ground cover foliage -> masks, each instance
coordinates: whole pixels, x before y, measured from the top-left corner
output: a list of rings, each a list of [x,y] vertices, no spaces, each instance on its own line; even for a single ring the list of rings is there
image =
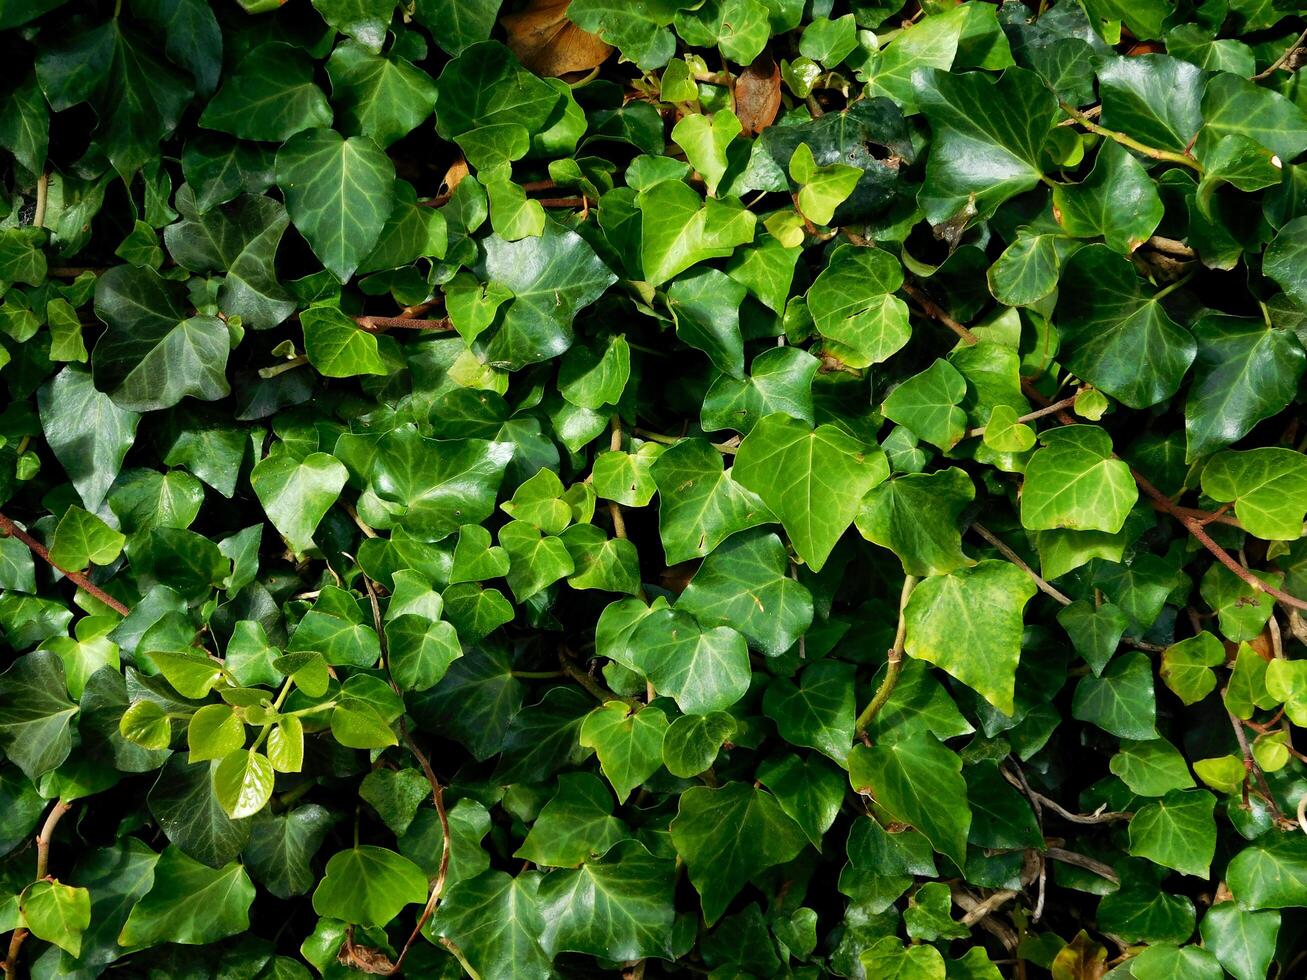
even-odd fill
[[[6,977],[304,978],[397,973],[421,977],[686,976],[1255,980],[1301,974],[1307,879],[1306,457],[1301,398],[1307,307],[1307,24],[1291,0],[967,0],[525,0],[239,0],[1,0],[0,231],[0,915]]]

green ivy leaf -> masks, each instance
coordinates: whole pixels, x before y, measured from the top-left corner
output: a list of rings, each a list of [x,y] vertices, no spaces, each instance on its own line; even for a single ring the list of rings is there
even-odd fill
[[[675,882],[675,863],[669,858],[653,857],[640,842],[626,841],[617,844],[598,860],[587,861],[575,870],[553,872],[542,880],[537,898],[545,926],[540,942],[549,955],[567,951],[626,961],[653,956],[672,957],[674,909],[672,899]]]
[[[972,818],[960,758],[931,734],[919,733],[896,742],[854,747],[849,754],[849,780],[855,791],[869,795],[896,820],[908,824],[926,836],[934,848],[960,867],[964,865],[967,834]]]
[[[371,138],[357,135],[347,139],[331,129],[313,128],[289,138],[277,153],[276,180],[285,197],[290,218],[323,263],[341,282],[347,281],[377,243],[390,210],[394,191],[394,166]]]
[[[187,317],[180,289],[151,270],[118,265],[100,277],[95,288],[95,311],[109,327],[93,348],[91,363],[97,386],[109,393],[119,407],[133,411],[146,411],[171,407],[188,395],[207,402],[224,397],[231,391],[224,373],[232,340],[227,325],[212,315]]]
[[[994,84],[978,73],[952,74],[928,68],[912,76],[916,99],[934,131],[934,142],[927,164],[926,180],[917,198],[928,219],[936,225],[959,218],[967,222],[988,217],[1002,202],[1037,185],[1043,174],[1041,151],[1056,118],[1056,102],[1034,73],[1012,67]]]
[[[1215,797],[1204,790],[1172,790],[1161,800],[1153,802],[1137,811],[1130,823],[1130,854],[1147,858],[1155,863],[1188,874],[1206,878],[1215,849],[1216,831],[1213,816]]]
[[[1249,533],[1266,540],[1297,540],[1307,511],[1307,459],[1287,449],[1261,448],[1242,452],[1228,451],[1213,457],[1202,472],[1202,491],[1213,499],[1222,502],[1233,502],[1235,514]]]
[[[1009,562],[988,560],[951,573],[926,578],[914,589],[905,610],[907,654],[936,665],[978,692],[997,709],[1009,715],[1014,709],[1015,678],[1021,647],[1022,611],[1037,589],[1029,577]]]
[[[337,852],[327,863],[325,874],[313,893],[313,908],[319,914],[362,925],[381,927],[390,922],[406,905],[425,902],[427,897],[427,879],[417,865],[391,850],[368,844]]]
[[[731,900],[756,875],[767,868],[790,861],[803,850],[807,839],[771,794],[744,783],[732,782],[716,789],[696,785],[681,795],[677,816],[671,822],[671,838],[677,852],[686,863],[691,881],[701,897],[705,922],[710,925],[719,919]],[[739,847],[741,841],[751,842],[749,847]]]
[[[651,473],[658,488],[660,535],[667,562],[673,564],[710,553],[732,534],[758,525],[775,522],[775,518],[759,496],[736,481],[726,470],[721,454],[703,439],[682,440],[664,452],[652,466]]]
[[[1023,526],[1031,530],[1046,530],[1060,527],[1115,533],[1120,530],[1139,494],[1128,465],[1114,456],[1110,437],[1101,427],[1086,425],[1072,425],[1052,430],[1042,436],[1044,447],[1034,453],[1027,465],[1022,490],[1020,514]]]
[[[131,910],[118,937],[119,946],[149,946],[161,941],[194,945],[210,943],[246,931],[249,927],[249,909],[256,891],[242,866],[233,862],[215,870],[194,860],[171,845],[163,851],[155,865],[153,885]]]
[[[1068,262],[1062,280],[1065,286],[1059,294],[1057,315],[1067,353],[1067,367],[1100,390],[1131,408],[1146,408],[1174,395],[1195,356],[1197,346],[1192,336],[1176,324],[1158,302],[1157,296],[1140,280],[1130,263],[1102,245],[1090,245],[1077,252]]]
[[[888,464],[879,446],[871,449],[832,426],[823,425],[813,429],[801,422],[778,413],[761,419],[739,448],[732,474],[746,488],[755,491],[766,505],[779,517],[801,559],[819,572],[845,529],[852,523],[860,502],[868,490],[888,477]],[[787,483],[779,485],[773,476],[777,473],[793,474]]]

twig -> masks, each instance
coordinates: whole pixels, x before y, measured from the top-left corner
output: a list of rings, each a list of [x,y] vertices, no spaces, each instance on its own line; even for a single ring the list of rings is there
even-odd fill
[[[62,817],[72,808],[72,804],[59,799],[54,803],[36,839],[37,856],[35,882],[47,878],[50,846],[54,831]],[[5,980],[16,980],[18,957],[29,931],[21,926],[14,931],[3,966]]]
[[[106,271],[108,267],[49,267],[47,270],[47,276],[54,278],[67,278],[74,279],[86,273],[90,273],[98,275]]]
[[[1054,599],[1063,606],[1071,605],[1072,600],[1045,580],[1013,550],[983,526],[978,523],[973,523],[970,527],[995,548],[1009,561],[1026,573],[1040,590]]]
[[[1021,416],[1015,420],[1019,423],[1028,422],[1045,416],[1059,412],[1074,405],[1077,396],[1073,395]],[[983,436],[988,426],[981,426],[969,429],[963,437],[970,437]]]
[[[1197,258],[1197,253],[1189,246],[1177,240],[1155,235],[1144,242],[1144,246],[1167,255],[1184,260],[1193,260]]]
[[[855,728],[855,737],[863,739],[867,728],[891,696],[901,672],[906,635],[906,621],[905,612],[910,596],[918,581],[915,576],[907,575],[902,586],[896,632],[893,644],[888,653],[886,674],[872,699],[856,719]]]
[[[440,901],[446,882],[451,850],[451,833],[443,796],[443,786],[434,771],[427,756],[419,749],[409,733],[405,721],[401,717],[399,726],[403,743],[416,758],[431,787],[433,801],[442,829],[442,853],[437,875],[430,887],[429,897],[423,910],[393,965],[384,971],[384,976],[398,973],[408,952]],[[375,628],[388,676],[390,672],[390,657],[375,584],[363,573],[363,581],[368,595]],[[391,675],[390,684],[397,694],[402,696],[402,691]]]
[[[411,738],[406,725],[401,718],[400,729],[404,743],[417,759],[432,789],[432,797],[442,829],[442,855],[436,879],[432,884],[427,902],[413,929],[389,972],[396,975],[401,969],[405,958],[411,947],[434,912],[443,894],[446,882],[451,852],[451,832],[443,795],[444,790],[427,757]]]
[[[1229,719],[1242,755],[1247,780],[1256,779],[1258,792],[1265,800],[1275,821],[1279,823],[1283,821],[1284,817],[1273,797],[1263,771],[1257,761],[1248,742],[1241,719],[1232,712],[1227,711]],[[1223,690],[1222,699],[1226,698]]]
[[[601,703],[606,703],[611,700],[624,700],[606,690],[584,671],[579,669],[570,661],[564,647],[559,648],[559,659],[562,670]]]
[[[1087,116],[1065,101],[1059,103],[1063,111],[1080,125],[1088,131],[1110,139],[1153,159],[1181,164],[1201,174],[1203,170],[1202,165],[1187,155],[1150,146],[1136,140],[1124,133],[1108,129],[1094,122]]]
[[[969,928],[984,918],[1016,897],[1019,893],[1013,890],[1005,889],[993,893],[970,909],[959,922]]]
[[[1009,952],[1014,952],[1020,943],[1016,931],[1004,923],[1000,922],[986,914],[977,920],[978,924],[996,937]],[[953,882],[950,886],[953,902],[969,914],[974,910],[978,909],[985,903],[959,883]]]
[[[1034,790],[1027,785],[1024,789],[1032,798],[1069,822],[1088,825],[1114,822],[1131,819],[1134,813],[1105,811],[1102,807],[1090,814],[1080,814],[1069,811],[1054,800]],[[1022,782],[1006,768],[999,769],[1006,779],[1015,787],[1022,788]]]
[[[52,560],[46,547],[4,515],[0,513],[0,535],[14,537],[40,558],[86,592],[124,617],[131,611],[128,607],[91,582],[84,574],[62,568]]]
[[[1173,501],[1154,486],[1140,473],[1132,467],[1131,472],[1140,489],[1154,501],[1160,509],[1172,515],[1219,561],[1244,582],[1257,591],[1263,592],[1289,607],[1307,611],[1307,601],[1293,596],[1263,581],[1233,558],[1206,533],[1202,522],[1177,508]]]
[[[1101,114],[1102,108],[1100,103],[1082,111],[1082,115],[1088,119],[1095,119]],[[1078,120],[1074,118],[1068,118],[1056,124],[1060,127],[1072,126],[1077,124]]]
[[[1056,847],[1047,847],[1043,853],[1046,858],[1058,861],[1085,869],[1111,882],[1119,884],[1119,876],[1109,865],[1084,855]]]
[[[1307,30],[1304,30],[1288,48],[1273,62],[1267,68],[1251,77],[1251,81],[1256,82],[1268,77],[1287,63],[1298,49],[1307,43]]]
[[[941,307],[923,290],[910,283],[905,282],[901,288],[905,293],[916,301],[926,315],[950,329],[969,345],[979,344],[980,338],[958,321],[952,317]]]

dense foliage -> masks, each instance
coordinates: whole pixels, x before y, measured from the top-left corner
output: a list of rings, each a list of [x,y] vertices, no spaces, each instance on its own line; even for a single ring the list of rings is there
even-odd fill
[[[1307,432],[1302,423],[1307,303],[1307,25],[1294,0],[545,0],[97,0],[0,0],[5,94],[0,109],[0,381],[0,921],[7,977],[303,978],[396,973],[425,977],[682,976],[1256,980],[1302,974],[1307,898],[1307,637]]]

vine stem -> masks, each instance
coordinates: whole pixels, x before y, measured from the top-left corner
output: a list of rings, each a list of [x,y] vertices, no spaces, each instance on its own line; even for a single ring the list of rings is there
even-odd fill
[[[379,316],[366,315],[353,318],[359,327],[368,332],[378,332],[392,328],[433,331],[449,331],[454,329],[452,322],[449,318],[431,319],[426,319],[398,316]]]
[[[1071,599],[1043,578],[1010,547],[985,527],[976,522],[970,526],[1006,559],[1027,574],[1039,589],[1063,606],[1067,606],[1073,603]],[[1119,642],[1133,648],[1155,652],[1162,652],[1166,647],[1151,642],[1123,636]]]
[[[1281,68],[1298,49],[1307,43],[1307,30],[1304,30],[1288,48],[1273,62],[1267,68],[1251,77],[1251,81],[1256,82],[1268,77]]]
[[[888,653],[886,674],[872,699],[856,719],[855,728],[855,736],[860,739],[865,737],[866,730],[892,694],[901,672],[906,636],[906,620],[905,613],[909,598],[918,581],[916,576],[906,575],[901,593],[897,626],[893,644]]]
[[[973,345],[979,343],[980,338],[969,329],[951,316],[921,289],[912,284],[905,282],[901,288],[905,293],[916,301],[928,316],[950,329],[966,344]]]
[[[1159,509],[1170,514],[1178,520],[1198,542],[1204,546],[1213,556],[1250,587],[1266,594],[1289,607],[1300,610],[1307,610],[1307,601],[1291,595],[1263,581],[1236,560],[1207,534],[1202,522],[1183,509],[1176,506],[1173,501],[1154,486],[1141,474],[1132,468],[1131,472],[1140,489],[1155,502]]]
[[[1063,101],[1058,104],[1064,112],[1089,132],[1108,138],[1153,159],[1181,164],[1201,174],[1203,173],[1203,166],[1191,157],[1184,154],[1149,146],[1136,140],[1124,133],[1106,128],[1094,122],[1069,103]]]
[[[385,971],[384,975],[393,975],[399,972],[408,953],[423,927],[433,914],[443,894],[446,882],[451,852],[451,832],[443,795],[444,788],[425,753],[420,750],[410,734],[405,721],[400,718],[400,734],[405,745],[417,760],[431,788],[433,801],[442,830],[442,854],[436,877],[430,886],[429,896],[423,910],[394,963]],[[362,576],[367,593],[388,677],[390,674],[390,659],[376,587],[367,575]],[[390,684],[397,694],[402,696],[402,691],[390,675]]]
[[[1307,610],[1307,600],[1300,599],[1264,582],[1231,556],[1206,533],[1204,526],[1208,522],[1237,523],[1226,519],[1220,512],[1210,514],[1179,506],[1154,486],[1139,471],[1132,467],[1131,474],[1137,485],[1152,502],[1155,509],[1169,514],[1181,523],[1191,535],[1219,561],[1239,578],[1255,590],[1266,594],[1294,610]],[[1047,401],[1023,380],[1023,389],[1036,400]],[[1063,414],[1063,421],[1070,425],[1071,419]]]
[[[128,607],[93,583],[82,573],[64,569],[52,560],[47,548],[5,515],[0,514],[0,535],[17,539],[36,555],[83,590],[124,617],[131,611]]]
[[[1025,572],[1039,589],[1063,606],[1071,605],[1072,600],[1045,580],[1010,547],[986,528],[978,523],[972,523],[971,528],[1002,554],[1004,558]]]
[[[43,227],[47,208],[49,177],[48,173],[42,173],[37,182],[35,208],[31,227],[39,228]]]
[[[54,831],[62,818],[72,807],[72,803],[68,803],[60,799],[54,803],[36,839],[37,856],[35,881],[39,881],[47,877],[50,846]],[[20,927],[14,931],[3,966],[5,980],[16,980],[18,957],[29,931]]]
[[[1073,395],[1039,409],[1018,417],[1015,422],[1022,423],[1034,420],[1061,411],[1074,405],[1077,396]],[[983,436],[988,426],[980,426],[967,431],[964,437],[970,437]]]

